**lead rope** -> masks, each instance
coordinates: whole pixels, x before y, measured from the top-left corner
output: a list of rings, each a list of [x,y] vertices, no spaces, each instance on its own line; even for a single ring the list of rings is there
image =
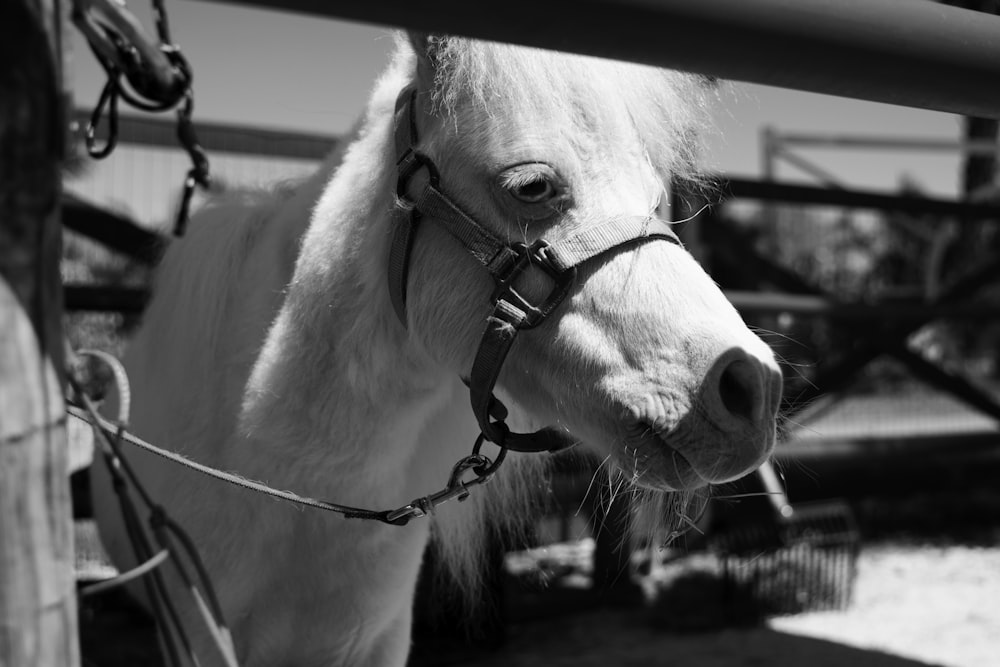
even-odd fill
[[[139,565],[121,575],[81,588],[80,597],[100,594],[141,578],[163,636],[168,667],[181,667],[181,650],[195,666],[200,664],[163,578],[161,566],[169,560],[194,602],[200,615],[227,667],[238,667],[235,645],[207,571],[192,540],[183,529],[147,491],[123,452],[122,443],[130,444],[211,477],[240,487],[301,505],[336,512],[349,519],[372,520],[395,526],[406,526],[410,520],[432,514],[438,506],[453,499],[464,501],[476,486],[489,482],[505,459],[507,449],[501,447],[494,461],[480,452],[485,440],[481,434],[475,442],[472,453],[455,464],[444,488],[393,510],[368,510],[315,499],[276,489],[236,474],[215,469],[149,443],[128,432],[127,427],[131,401],[130,387],[125,369],[118,359],[102,351],[82,350],[77,354],[94,358],[110,367],[119,398],[119,414],[114,421],[101,416],[70,364],[66,374],[72,395],[67,399],[67,413],[91,425],[99,450],[112,477],[113,488],[118,499],[127,534]],[[131,487],[149,510],[148,524],[156,542],[156,548],[151,544],[129,491]],[[196,574],[192,577],[180,558],[182,554]],[[67,359],[75,359],[74,351],[67,346]],[[466,479],[469,471],[475,476]]]
[[[344,505],[299,495],[290,491],[280,490],[232,472],[223,471],[200,463],[175,452],[154,445],[128,432],[125,420],[113,421],[99,415],[88,397],[79,388],[78,382],[74,388],[74,395],[67,408],[68,414],[91,425],[104,440],[111,439],[108,445],[129,472],[124,454],[115,450],[112,444],[126,443],[213,478],[239,487],[300,505],[337,513],[348,519],[371,520],[397,526],[404,526],[412,519],[432,514],[437,506],[454,499],[465,500],[473,488],[489,482],[505,459],[508,450],[501,448],[493,460],[481,452],[484,442],[483,436],[477,438],[470,455],[462,458],[454,465],[444,488],[434,493],[414,499],[409,503],[393,510],[373,510]],[[94,357],[111,367],[120,396],[128,396],[128,381],[121,362],[107,353],[96,351],[79,352]],[[465,479],[470,470],[473,475],[472,479]],[[135,478],[134,483],[140,488],[139,481]]]

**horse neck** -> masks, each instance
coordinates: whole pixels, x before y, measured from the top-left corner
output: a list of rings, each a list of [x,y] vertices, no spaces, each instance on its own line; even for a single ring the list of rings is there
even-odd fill
[[[377,91],[365,127],[347,151],[314,210],[281,311],[271,329],[250,378],[241,421],[244,432],[262,441],[280,443],[281,455],[286,461],[294,449],[313,468],[324,468],[325,484],[338,483],[342,498],[345,479],[362,486],[378,477],[378,487],[392,486],[392,467],[402,476],[417,449],[419,438],[430,416],[447,402],[452,387],[445,374],[410,341],[391,308],[386,283],[389,230],[394,203],[394,167],[392,140],[392,93],[379,103]],[[330,481],[331,463],[338,472],[339,482]]]

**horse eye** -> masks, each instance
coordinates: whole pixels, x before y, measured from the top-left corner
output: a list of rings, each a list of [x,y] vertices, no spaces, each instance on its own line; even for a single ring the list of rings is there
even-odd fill
[[[499,178],[499,182],[504,191],[521,203],[532,204],[538,204],[548,202],[560,196],[559,178],[555,171],[549,166],[543,163],[528,163],[514,166],[504,171]]]
[[[511,191],[514,197],[525,203],[537,203],[545,201],[551,198],[555,193],[555,187],[551,182],[543,178],[538,179],[513,187]]]

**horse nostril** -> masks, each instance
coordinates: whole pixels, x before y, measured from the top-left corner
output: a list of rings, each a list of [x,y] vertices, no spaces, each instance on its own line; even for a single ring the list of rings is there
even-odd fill
[[[745,359],[735,359],[725,365],[718,377],[718,395],[722,410],[728,415],[738,417],[757,423],[764,419],[763,411],[768,398],[765,394],[763,377],[759,365]]]
[[[731,364],[722,372],[719,382],[719,392],[724,408],[730,413],[753,421],[759,402],[756,389],[759,384],[756,375],[746,362],[738,361]]]
[[[759,466],[774,447],[775,412],[781,391],[781,373],[770,360],[756,356],[748,349],[733,347],[720,354],[706,372],[698,397],[700,409],[692,420],[691,432],[703,432],[701,447],[686,448],[684,453],[688,461],[704,479],[712,483],[720,483],[737,479]]]

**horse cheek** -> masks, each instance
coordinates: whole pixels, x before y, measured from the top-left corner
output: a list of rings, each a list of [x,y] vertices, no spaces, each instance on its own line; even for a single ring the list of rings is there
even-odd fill
[[[411,256],[407,297],[408,325],[411,337],[416,339],[427,355],[447,370],[462,377],[469,375],[489,308],[490,282],[488,276],[454,239],[425,219],[414,245]]]

